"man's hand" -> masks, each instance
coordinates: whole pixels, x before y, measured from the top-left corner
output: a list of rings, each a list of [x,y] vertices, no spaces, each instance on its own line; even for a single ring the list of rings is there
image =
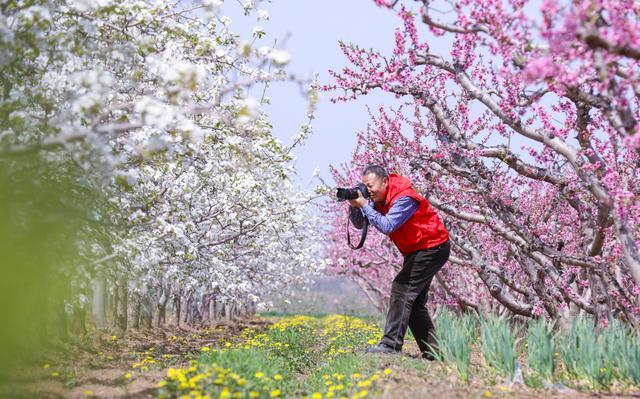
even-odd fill
[[[356,208],[360,208],[364,207],[367,203],[367,200],[363,197],[361,192],[358,190],[358,199],[348,200],[351,206]]]

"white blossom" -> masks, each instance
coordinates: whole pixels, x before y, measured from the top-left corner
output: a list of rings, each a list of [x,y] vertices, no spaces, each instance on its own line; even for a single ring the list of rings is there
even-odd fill
[[[265,35],[266,33],[263,28],[264,27],[259,26],[255,26],[252,32],[253,36],[259,38]]]
[[[278,66],[283,66],[289,63],[290,61],[290,54],[282,50],[273,49],[268,53],[267,57],[271,60]]]
[[[238,124],[243,125],[249,123],[253,121],[258,117],[260,110],[260,106],[258,102],[253,98],[249,97],[239,103],[238,117],[237,120]]]
[[[237,51],[238,55],[242,57],[247,57],[250,55],[251,49],[251,45],[248,41],[244,41],[238,44]]]
[[[244,0],[243,5],[244,12],[248,15],[254,8],[255,6],[256,0]]]
[[[111,0],[70,0],[70,6],[81,12],[88,12],[111,5]]]
[[[207,17],[212,18],[213,18],[218,15],[223,5],[223,1],[221,0],[203,0],[203,4]]]
[[[259,10],[257,13],[257,19],[258,21],[263,20],[269,20],[269,13],[265,10]]]
[[[250,37],[244,40],[229,29],[230,19],[222,13],[222,1],[204,0],[205,14],[193,12],[183,19],[165,2],[81,0],[65,3],[43,0],[40,7],[23,10],[22,20],[50,19],[52,24],[34,25],[25,32],[19,23],[8,23],[5,16],[0,16],[0,66],[11,61],[11,99],[17,110],[3,116],[0,140],[39,147],[44,139],[64,144],[43,150],[66,165],[81,165],[86,174],[80,184],[104,193],[106,206],[88,210],[96,225],[88,226],[79,250],[82,255],[69,271],[74,277],[75,296],[65,306],[71,313],[73,304],[88,298],[85,288],[98,269],[107,272],[111,289],[123,279],[135,297],[159,295],[163,284],[171,284],[171,293],[214,293],[222,303],[254,302],[259,306],[267,306],[265,295],[287,295],[290,288],[306,284],[320,269],[318,222],[305,206],[308,195],[292,185],[288,178],[294,174],[293,157],[270,132],[271,126],[259,103],[243,85],[247,82],[268,82],[287,73],[281,69],[273,73],[265,58],[280,68],[290,61],[288,53],[266,47],[251,52]],[[118,258],[107,265],[91,265],[94,259],[116,254]],[[38,52],[15,51],[31,43],[39,46]],[[265,21],[269,14],[258,10],[258,18]],[[105,42],[97,32],[105,32],[111,40]],[[266,34],[259,26],[254,32],[257,37]],[[56,36],[56,42],[37,39]],[[209,20],[215,14],[221,25]],[[153,28],[141,22],[154,20]],[[253,10],[257,2],[244,3]],[[50,125],[42,129],[43,119]],[[83,19],[71,14],[83,13]]]

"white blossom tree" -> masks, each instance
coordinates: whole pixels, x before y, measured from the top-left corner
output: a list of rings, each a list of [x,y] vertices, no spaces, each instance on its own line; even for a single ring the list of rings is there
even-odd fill
[[[319,270],[316,223],[307,210],[309,195],[294,187],[289,178],[294,174],[292,149],[310,134],[316,85],[308,85],[310,108],[292,146],[285,146],[272,135],[268,118],[261,109],[269,82],[284,81],[302,85],[283,69],[291,57],[282,49],[262,45],[265,32],[258,26],[246,41],[230,30],[230,19],[222,14],[222,1],[182,2],[86,0],[68,1],[29,0],[4,2],[0,7],[0,97],[0,158],[7,169],[16,168],[34,152],[58,163],[62,175],[67,168],[81,170],[75,187],[102,193],[92,208],[84,210],[90,220],[77,243],[80,256],[64,269],[72,279],[73,295],[67,298],[67,312],[84,314],[91,302],[96,324],[105,325],[107,308],[111,308],[114,323],[125,329],[129,320],[151,326],[154,315],[157,323],[164,323],[168,305],[174,309],[177,321],[197,322],[218,315],[223,305],[228,316],[232,308],[254,307],[271,294],[287,295],[288,288],[303,284]],[[243,2],[246,17],[269,18],[257,1]]]

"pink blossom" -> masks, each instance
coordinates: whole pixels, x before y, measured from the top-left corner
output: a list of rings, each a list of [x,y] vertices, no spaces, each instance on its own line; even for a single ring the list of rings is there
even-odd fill
[[[505,299],[487,290],[487,281],[497,282],[532,316],[549,316],[579,302],[592,303],[594,296],[585,295],[599,286],[584,278],[584,262],[617,280],[614,285],[605,281],[612,308],[640,319],[639,260],[630,262],[627,254],[640,250],[640,177],[636,171],[640,160],[640,102],[636,96],[640,81],[640,62],[616,45],[640,50],[640,3],[630,0],[598,0],[608,23],[598,23],[592,2],[565,2],[544,0],[540,7],[528,8],[528,1],[467,0],[455,3],[451,16],[441,16],[441,25],[428,24],[429,36],[415,25],[421,22],[410,10],[413,2],[405,1],[395,13],[398,19],[394,50],[389,54],[340,43],[348,67],[330,73],[334,81],[324,88],[337,94],[336,101],[347,101],[379,89],[402,99],[404,107],[373,110],[368,127],[360,133],[351,161],[340,171],[334,169],[334,178],[339,185],[356,180],[363,165],[376,162],[411,179],[418,191],[432,196],[437,211],[456,235],[455,260],[443,268],[440,281],[434,283],[434,297],[438,302],[484,304],[493,309],[505,306]],[[335,217],[327,246],[330,256],[346,262],[340,273],[346,273],[370,289],[383,302],[392,276],[402,260],[386,238],[374,234],[365,251],[353,253],[342,242],[344,216],[333,203],[326,210]],[[447,50],[441,54],[427,45],[426,37],[446,36]],[[593,234],[598,234],[601,245],[589,253]],[[375,0],[375,4],[388,7],[398,2]],[[479,256],[460,248],[463,244],[474,248]],[[535,279],[542,278],[543,290]]]
[[[540,79],[546,79],[554,76],[557,70],[557,69],[553,61],[550,57],[542,57],[535,59],[531,60],[526,66],[524,73],[524,79],[528,82],[532,82],[536,81]]]

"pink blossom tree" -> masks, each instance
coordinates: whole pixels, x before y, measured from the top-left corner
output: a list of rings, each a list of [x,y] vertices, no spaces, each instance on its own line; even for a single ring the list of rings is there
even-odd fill
[[[440,298],[482,311],[496,309],[530,317],[568,318],[583,310],[604,324],[612,316],[635,324],[640,313],[639,182],[636,170],[640,160],[640,135],[637,122],[640,117],[640,4],[634,1],[534,2],[519,0],[432,2],[425,0],[410,2],[375,0],[376,5],[395,11],[402,24],[395,34],[395,46],[391,54],[340,44],[350,65],[333,74],[335,82],[323,88],[337,94],[333,101],[347,101],[377,89],[389,92],[402,102],[396,109],[380,109],[360,138],[351,163],[335,176],[339,184],[358,179],[358,173],[366,163],[375,162],[408,177],[445,219],[454,245],[453,256],[438,281]],[[377,251],[387,243],[377,239],[368,242],[364,251],[354,256],[340,240],[331,245],[331,257],[349,260],[343,267],[356,275],[363,264],[376,265]],[[365,272],[369,286],[384,288],[385,273]],[[435,44],[445,44],[449,52],[431,51]]]

